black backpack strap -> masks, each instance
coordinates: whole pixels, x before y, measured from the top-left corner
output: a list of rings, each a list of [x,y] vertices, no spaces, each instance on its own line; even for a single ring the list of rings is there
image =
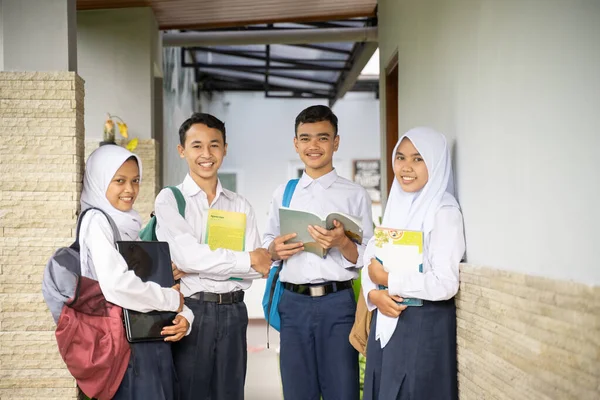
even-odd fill
[[[93,210],[98,210],[107,218],[110,225],[113,231],[114,238],[115,242],[121,240],[120,234],[118,229],[114,221],[110,215],[101,209],[95,207],[91,207],[84,210],[79,214],[76,230],[76,235],[75,242],[71,246],[74,250],[78,251],[80,250],[80,246],[79,242],[81,225],[84,217],[88,211]]]

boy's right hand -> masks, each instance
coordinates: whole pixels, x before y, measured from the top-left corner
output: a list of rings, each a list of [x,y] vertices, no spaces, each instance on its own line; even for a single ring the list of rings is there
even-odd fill
[[[182,293],[180,291],[180,286],[181,285],[177,284],[171,287],[178,292],[180,298],[180,302],[179,307],[176,312],[176,313],[180,313],[182,311],[184,304],[184,297]]]
[[[276,237],[270,245],[269,248],[269,252],[273,260],[286,260],[297,253],[304,250],[303,243],[295,243],[285,244],[285,242],[297,236],[296,232],[285,235]]]
[[[374,304],[381,313],[389,317],[393,318],[397,318],[408,306],[397,304],[397,302],[401,302],[404,300],[398,296],[390,296],[388,290],[371,290],[368,294],[369,301]]]
[[[258,248],[250,252],[251,267],[257,272],[266,277],[269,273],[272,261],[269,253],[266,249],[262,248]]]

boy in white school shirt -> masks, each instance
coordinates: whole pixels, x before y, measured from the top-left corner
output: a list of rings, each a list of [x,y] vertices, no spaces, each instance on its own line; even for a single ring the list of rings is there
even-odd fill
[[[282,203],[285,183],[274,192],[266,231],[263,240],[263,245],[268,248],[274,260],[285,260],[279,277],[285,288],[278,307],[281,320],[280,331],[280,366],[285,400],[330,399],[359,400],[358,355],[349,342],[349,335],[354,321],[356,306],[351,280],[357,279],[359,271],[363,264],[363,255],[367,242],[373,234],[371,201],[365,189],[359,185],[337,175],[332,160],[334,152],[338,149],[340,138],[337,133],[338,119],[327,106],[312,106],[302,111],[296,118],[294,143],[296,151],[305,165],[305,170],[292,196],[290,207],[308,211],[324,216],[332,212],[341,212],[361,218],[364,237],[362,243],[358,245],[349,240],[344,233],[343,225],[336,221],[336,228],[328,231],[317,226],[308,228],[309,233],[322,247],[330,249],[325,259],[303,250],[302,243],[285,245],[295,234],[281,236],[279,220],[279,209]]]
[[[191,334],[173,348],[173,356],[180,384],[182,400],[200,399],[229,400],[243,399],[247,356],[246,334],[248,319],[246,307],[243,301],[244,291],[250,287],[252,279],[260,278],[269,273],[271,257],[267,250],[260,247],[260,240],[253,209],[245,198],[222,187],[217,174],[227,150],[226,133],[224,123],[210,114],[194,113],[180,128],[179,155],[188,162],[189,172],[182,183],[178,186],[186,201],[185,218],[180,216],[175,197],[170,189],[162,190],[156,198],[155,211],[157,218],[157,239],[169,242],[172,259],[179,269],[175,271],[176,278],[181,277],[181,292],[185,297],[185,303],[194,313],[195,317]],[[207,215],[210,209],[240,212],[246,214],[245,252],[220,248],[212,251],[205,242]]]

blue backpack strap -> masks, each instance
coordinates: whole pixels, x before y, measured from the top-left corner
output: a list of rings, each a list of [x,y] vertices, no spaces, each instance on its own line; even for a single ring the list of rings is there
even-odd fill
[[[293,180],[289,180],[287,184],[283,195],[282,206],[287,207],[289,207],[294,192],[297,185],[299,181],[299,179],[291,179]]]
[[[262,303],[265,316],[268,323],[267,326],[267,347],[269,347],[269,325],[280,331],[280,318],[278,312],[278,306],[283,290],[283,285],[279,278],[283,263],[279,265],[274,265],[270,270]],[[289,207],[293,194],[300,179],[293,179],[288,181],[283,195],[282,206]]]

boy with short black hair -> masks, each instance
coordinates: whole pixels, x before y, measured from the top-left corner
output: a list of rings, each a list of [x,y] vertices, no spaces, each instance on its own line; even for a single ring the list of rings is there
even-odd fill
[[[317,226],[309,226],[308,231],[316,242],[329,251],[325,259],[304,251],[302,243],[285,244],[295,233],[281,236],[279,218],[285,184],[281,185],[274,193],[266,231],[263,240],[263,246],[269,249],[272,259],[284,261],[279,277],[285,288],[279,304],[281,353],[280,364],[285,400],[330,399],[359,400],[358,355],[349,342],[349,336],[354,320],[356,305],[352,288],[352,280],[357,279],[359,271],[363,264],[363,254],[369,238],[373,235],[371,201],[365,189],[359,185],[337,175],[333,165],[333,154],[339,148],[338,119],[327,106],[312,106],[302,111],[296,118],[294,146],[305,166],[305,170],[292,196],[290,207],[315,213],[324,216],[332,212],[341,212],[359,217],[362,222],[363,242],[357,245],[345,235],[343,225],[335,220],[335,229],[327,230]]]
[[[180,142],[178,149],[180,157],[186,161],[190,170],[182,184],[177,186],[186,200],[185,217],[179,215],[176,198],[170,189],[162,190],[156,198],[155,209],[157,220],[157,239],[169,243],[172,258],[178,269],[174,269],[175,278],[181,278],[181,292],[185,297],[185,303],[195,314],[192,333],[173,347],[173,356],[179,380],[182,400],[202,399],[227,400],[243,399],[247,357],[246,333],[248,320],[243,291],[249,288],[252,280],[268,274],[271,258],[267,250],[259,247],[260,243],[255,214],[249,202],[241,196],[222,187],[217,174],[227,151],[225,124],[211,114],[195,113],[181,125],[179,132]],[[207,217],[210,209],[238,212],[246,215],[245,241],[246,251],[235,251],[223,248],[212,250],[206,242]]]

